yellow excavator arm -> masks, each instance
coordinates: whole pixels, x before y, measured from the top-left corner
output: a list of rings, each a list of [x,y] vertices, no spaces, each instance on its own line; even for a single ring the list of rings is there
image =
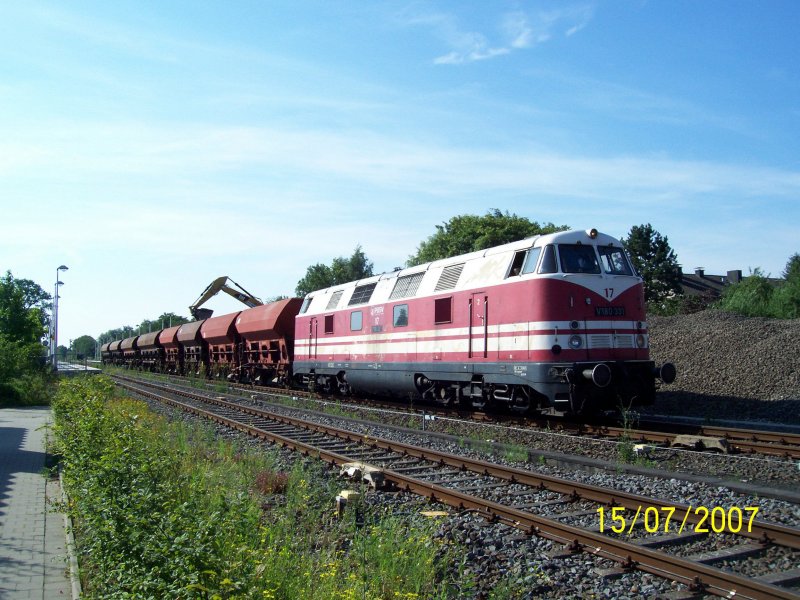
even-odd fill
[[[195,320],[200,320],[209,318],[214,312],[209,309],[201,308],[209,299],[221,291],[226,293],[249,307],[254,307],[263,305],[262,301],[251,294],[241,286],[227,276],[221,276],[212,281],[193,304],[189,308],[190,313]]]

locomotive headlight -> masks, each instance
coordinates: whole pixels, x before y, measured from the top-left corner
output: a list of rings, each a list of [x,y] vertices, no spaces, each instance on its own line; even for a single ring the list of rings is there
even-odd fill
[[[639,333],[636,337],[636,342],[638,347],[643,349],[646,345],[646,339],[644,335]]]
[[[572,335],[569,339],[569,344],[570,348],[575,349],[580,349],[582,345],[582,340],[581,336],[577,335]]]

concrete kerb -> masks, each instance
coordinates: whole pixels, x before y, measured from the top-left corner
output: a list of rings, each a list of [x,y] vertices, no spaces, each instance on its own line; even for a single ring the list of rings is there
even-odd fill
[[[82,588],[80,580],[80,574],[74,537],[72,521],[66,508],[69,506],[68,499],[63,482],[63,474],[59,468],[59,480],[61,491],[61,500],[65,508],[63,514],[65,532],[68,569],[72,595],[73,600],[79,599],[82,593]]]

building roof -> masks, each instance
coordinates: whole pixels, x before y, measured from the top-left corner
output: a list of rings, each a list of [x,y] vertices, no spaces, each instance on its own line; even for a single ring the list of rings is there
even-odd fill
[[[681,285],[684,295],[703,295],[717,297],[721,295],[725,287],[731,284],[740,282],[742,279],[742,270],[736,270],[728,271],[726,275],[714,275],[706,274],[703,268],[696,268],[693,274],[689,274],[683,273],[681,279]]]

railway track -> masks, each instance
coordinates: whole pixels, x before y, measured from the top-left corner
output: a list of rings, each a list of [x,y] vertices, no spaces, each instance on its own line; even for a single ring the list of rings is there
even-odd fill
[[[412,414],[459,418],[476,421],[543,429],[578,436],[614,439],[624,439],[637,443],[658,445],[664,447],[679,447],[693,450],[768,456],[794,460],[800,459],[800,433],[783,432],[704,425],[692,425],[684,423],[640,420],[636,428],[603,424],[579,423],[557,418],[545,418],[440,408],[433,406],[407,406],[402,403],[347,397],[347,403],[361,404],[371,407],[390,410],[406,410]],[[231,388],[252,391],[264,391],[263,387],[244,384],[228,384]],[[293,390],[293,395],[314,399],[325,399],[317,394]]]
[[[370,471],[373,482],[390,485],[463,510],[475,511],[491,521],[504,523],[560,544],[564,553],[587,552],[613,563],[620,572],[637,569],[682,583],[692,592],[743,598],[800,598],[790,586],[800,583],[800,568],[781,573],[767,572],[751,579],[712,565],[733,562],[776,552],[789,555],[794,564],[800,564],[800,530],[757,520],[755,507],[693,507],[537,474],[523,470],[373,437],[268,412],[262,408],[238,404],[223,399],[151,384],[142,385],[118,382],[133,391],[255,436],[283,445],[362,474]],[[680,556],[680,547],[699,543],[718,534],[731,540],[724,550]],[[587,518],[595,527],[586,527]]]
[[[473,421],[539,429],[587,438],[625,440],[631,443],[654,445],[660,447],[676,447],[690,450],[766,456],[794,461],[800,459],[800,433],[726,427],[709,425],[694,425],[676,422],[637,420],[636,426],[618,426],[606,423],[580,423],[558,418],[547,418],[479,412],[425,405],[349,397],[342,401],[367,407],[396,411],[406,411],[410,414],[420,416],[424,415],[463,419]],[[272,389],[268,387],[236,383],[226,383],[226,387],[249,392],[274,393],[290,393],[294,396],[323,401],[335,399],[320,396],[316,393],[299,390]]]

